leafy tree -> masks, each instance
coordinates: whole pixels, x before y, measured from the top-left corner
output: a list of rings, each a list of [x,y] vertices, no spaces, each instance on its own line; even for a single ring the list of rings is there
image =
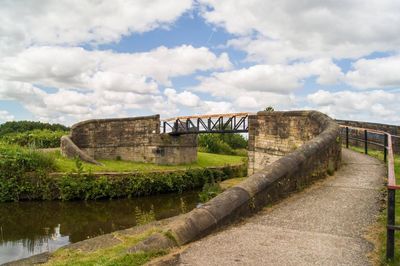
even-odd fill
[[[68,131],[64,131],[56,130],[58,131],[53,131],[46,129],[42,130],[37,130],[27,131],[20,133],[11,133],[0,136],[0,140],[9,144],[16,144],[21,146],[25,146],[37,148],[53,148],[60,147],[60,140],[61,136],[68,134]]]
[[[270,112],[274,112],[275,111],[273,107],[272,106],[268,106],[265,110],[265,111]]]
[[[207,133],[205,134],[199,134],[199,147],[206,152],[232,155],[237,154],[236,149],[247,149],[247,140],[240,134],[223,134]]]
[[[246,149],[248,144],[248,141],[244,138],[242,134],[218,134],[219,139],[226,143],[233,149]]]
[[[20,133],[35,130],[42,130],[46,129],[52,131],[66,131],[70,129],[70,128],[60,124],[52,124],[35,121],[11,121],[0,125],[0,136],[1,136],[12,133]]]

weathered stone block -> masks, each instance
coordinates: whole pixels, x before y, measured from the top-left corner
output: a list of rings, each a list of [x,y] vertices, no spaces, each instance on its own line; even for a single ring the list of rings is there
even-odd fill
[[[319,122],[321,117],[317,115],[311,115],[310,112],[293,111],[291,112],[258,112],[257,115],[253,115],[249,121],[249,151],[253,151],[249,156],[248,172],[251,174],[261,170],[266,166],[274,162],[280,158],[292,152],[300,147],[305,143],[321,132],[323,126]]]
[[[112,119],[104,119],[83,121],[72,126],[71,133],[69,139],[76,145],[75,154],[78,149],[89,158],[82,156],[87,161],[93,161],[99,159],[119,159],[140,162],[148,162],[160,164],[179,164],[195,162],[197,159],[197,135],[170,136],[169,134],[160,134],[160,119],[158,114],[154,116]],[[62,145],[61,149],[67,157],[69,154]]]

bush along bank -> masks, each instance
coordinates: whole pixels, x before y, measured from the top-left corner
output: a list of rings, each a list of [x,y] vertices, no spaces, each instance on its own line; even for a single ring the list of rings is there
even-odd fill
[[[71,129],[70,128],[60,124],[54,124],[44,123],[36,121],[10,121],[3,124],[0,124],[0,137],[4,135],[11,134],[19,133],[36,130],[62,131],[68,131]]]
[[[204,134],[200,134],[198,138],[198,144],[199,150],[210,153],[223,154],[232,155],[247,156],[247,151],[248,141],[240,134],[224,134],[206,133]]]
[[[6,143],[10,144],[14,144],[27,147],[42,148],[55,148],[60,147],[60,140],[62,136],[67,135],[70,131],[60,131],[62,130],[53,131],[46,129],[41,130],[36,130],[17,133],[11,133],[0,136],[0,140]]]
[[[91,173],[84,173],[79,171],[75,173],[68,173],[61,175],[52,175],[44,171],[32,172],[26,172],[17,176],[7,177],[1,175],[0,186],[0,202],[27,200],[84,200],[107,199],[126,197],[134,197],[165,193],[180,193],[184,191],[200,188],[205,184],[213,180],[223,180],[234,177],[246,175],[247,165],[238,165],[208,168],[198,168],[175,171],[167,171],[127,173],[108,175],[99,175]]]
[[[56,167],[54,159],[50,155],[38,152],[31,149],[27,149],[16,145],[11,145],[0,142],[0,202],[9,201],[17,201],[21,195],[35,193],[35,187],[31,185],[31,178],[37,180],[36,185],[42,187],[41,183],[45,180],[48,172],[54,171]]]

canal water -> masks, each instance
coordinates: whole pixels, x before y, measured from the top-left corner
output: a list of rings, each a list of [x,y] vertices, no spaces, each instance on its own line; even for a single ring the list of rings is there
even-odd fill
[[[48,251],[53,251],[62,246],[89,238],[138,225],[174,216],[191,210],[198,204],[198,192],[188,192],[180,195],[170,194],[130,199],[122,199],[98,201],[85,201],[61,202],[57,201],[0,203],[0,264]]]

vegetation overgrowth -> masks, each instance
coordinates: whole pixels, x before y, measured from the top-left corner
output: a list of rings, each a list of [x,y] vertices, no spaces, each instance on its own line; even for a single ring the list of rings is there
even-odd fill
[[[60,147],[60,140],[63,135],[68,135],[69,131],[64,131],[58,130],[54,131],[47,129],[35,129],[35,130],[16,133],[9,133],[4,135],[0,137],[1,140],[9,144],[16,144],[22,146],[36,148],[56,148]]]
[[[54,158],[49,154],[44,153],[31,149],[26,148],[16,145],[12,145],[0,142],[0,177],[9,178],[13,176],[17,177],[25,173],[42,172],[47,172],[56,170],[56,166]]]
[[[235,177],[224,180],[225,181],[211,179],[211,181],[203,185],[203,186],[202,190],[198,193],[200,202],[206,202],[210,200],[225,190],[230,188],[240,183],[246,179],[248,177]]]
[[[70,128],[60,124],[52,124],[35,121],[9,121],[0,125],[0,137],[9,134],[19,133],[36,130],[62,131],[68,131],[71,129]]]
[[[53,124],[45,123],[34,121],[12,121],[0,125],[0,141],[10,144],[16,144],[22,146],[36,148],[53,148],[60,147],[60,140],[61,136],[69,134],[69,128],[63,125],[59,124]]]
[[[206,202],[213,198],[222,192],[222,187],[221,189],[220,184],[221,180],[219,180],[215,181],[213,177],[211,180],[203,185],[202,191],[199,192],[199,198],[200,202]]]
[[[247,150],[248,142],[243,135],[239,134],[222,134],[209,133],[205,134],[200,134],[198,140],[199,150],[210,153],[223,154],[232,155],[247,156]]]
[[[34,178],[38,180],[37,185],[40,187],[41,179],[45,180],[47,173],[55,170],[56,168],[55,161],[53,157],[47,154],[24,148],[17,145],[11,145],[3,143],[0,143],[0,202],[17,200],[22,195],[27,193],[29,194],[34,193],[35,187],[36,186],[24,184],[29,182],[30,179]]]
[[[229,158],[237,164],[241,162],[241,157],[218,155],[213,159],[214,155],[205,154],[200,156],[199,163],[190,165],[172,166],[159,166],[151,164],[114,161],[116,169],[132,171],[139,170],[128,175],[104,176],[99,177],[93,174],[91,169],[86,169],[87,164],[83,163],[79,160],[61,159],[69,163],[73,162],[74,168],[61,175],[54,176],[49,174],[59,168],[59,164],[52,153],[44,153],[15,145],[4,144],[0,146],[0,202],[24,200],[51,200],[55,199],[66,200],[76,200],[81,199],[85,200],[105,198],[133,197],[154,194],[175,192],[179,193],[188,190],[199,188],[212,180],[222,180],[233,177],[245,175],[246,166],[234,167],[227,164]],[[221,169],[207,169],[213,162],[215,166],[225,166]],[[174,171],[163,171],[165,170],[176,170]]]

